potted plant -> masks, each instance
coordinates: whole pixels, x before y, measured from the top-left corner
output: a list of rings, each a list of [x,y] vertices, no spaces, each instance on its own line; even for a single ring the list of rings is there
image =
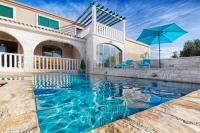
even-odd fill
[[[86,67],[85,61],[83,59],[81,60],[80,69],[80,73],[85,73]]]

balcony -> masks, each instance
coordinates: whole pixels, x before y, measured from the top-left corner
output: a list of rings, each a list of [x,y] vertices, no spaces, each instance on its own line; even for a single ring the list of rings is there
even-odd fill
[[[103,24],[97,22],[96,25],[96,34],[110,39],[120,41],[122,42],[123,40],[123,32],[114,28],[107,26]]]
[[[121,16],[118,14],[99,4],[93,3],[77,18],[77,19],[74,23],[74,24],[84,28],[80,33],[76,34],[77,36],[82,38],[87,36],[87,35],[91,33],[113,40],[119,41],[123,43],[125,42],[125,24],[126,22],[125,17]],[[121,27],[121,29],[119,30],[112,27]],[[119,24],[121,25],[116,25]]]
[[[33,61],[33,70],[30,71],[34,72],[47,71],[47,72],[56,71],[62,71],[77,72],[79,69],[80,65],[80,61],[79,59],[63,58],[50,57],[40,56],[36,56],[35,54]],[[0,71],[3,72],[23,72],[24,70],[24,55],[22,54],[18,54],[10,53],[0,52]]]

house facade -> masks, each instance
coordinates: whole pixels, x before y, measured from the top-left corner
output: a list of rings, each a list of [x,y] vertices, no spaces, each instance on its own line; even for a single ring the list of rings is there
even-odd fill
[[[107,9],[100,5],[93,3],[84,11],[76,21],[74,21],[46,12],[14,1],[6,0],[0,0],[0,71],[9,72],[29,72],[52,71],[78,71],[79,69],[81,58],[85,61],[88,69],[107,67],[113,67],[117,64],[127,59],[140,60],[141,54],[147,53],[150,54],[150,46],[133,40],[126,37],[126,19],[123,17]],[[118,23],[119,26],[115,28]]]

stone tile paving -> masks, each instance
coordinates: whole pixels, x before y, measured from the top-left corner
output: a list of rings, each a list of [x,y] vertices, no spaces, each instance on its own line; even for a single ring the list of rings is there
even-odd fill
[[[5,81],[8,83],[0,88],[0,133],[39,133],[39,129],[38,124],[36,112],[35,100],[34,95],[32,89],[32,81],[30,80],[24,80],[20,81]]]
[[[91,133],[200,133],[200,90],[198,90],[178,99],[165,103],[145,111],[135,114],[124,119],[119,120],[91,131]]]

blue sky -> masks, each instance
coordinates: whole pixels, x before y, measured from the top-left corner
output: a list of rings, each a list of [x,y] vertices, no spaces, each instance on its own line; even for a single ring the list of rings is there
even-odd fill
[[[176,23],[188,32],[188,33],[171,44],[163,44],[161,48],[161,57],[166,58],[170,57],[173,51],[178,51],[182,50],[185,41],[200,38],[200,0],[97,0],[97,3],[100,3],[123,16],[127,17],[127,23],[126,27],[127,31],[127,36],[133,39],[137,39],[143,28],[147,28],[172,23]],[[32,6],[64,17],[74,20],[83,12],[92,0],[16,0],[18,1]],[[158,58],[158,45],[152,45],[152,51],[151,58]]]

